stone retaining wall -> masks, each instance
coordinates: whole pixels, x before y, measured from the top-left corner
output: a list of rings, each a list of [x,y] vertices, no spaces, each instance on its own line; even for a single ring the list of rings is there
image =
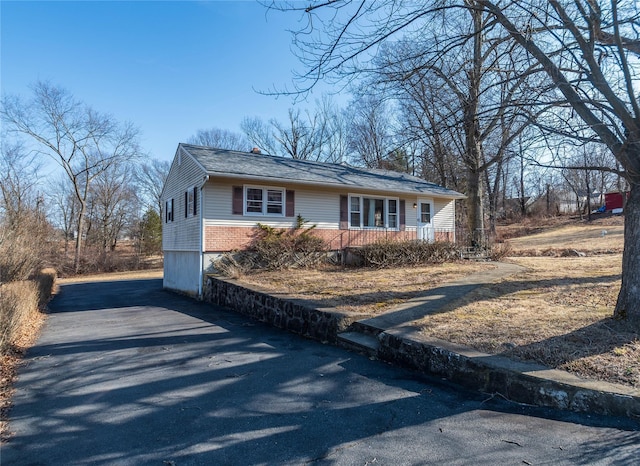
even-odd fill
[[[383,331],[376,337],[379,343],[375,356],[380,359],[432,375],[439,376],[466,387],[490,394],[498,394],[511,401],[575,411],[636,418],[640,418],[640,390],[596,381],[584,380],[563,371],[554,370],[535,364],[510,360],[504,357],[485,354],[453,343],[423,337],[415,328],[399,327]],[[203,297],[205,301],[230,308],[259,321],[320,341],[339,344],[338,334],[347,330],[352,324],[366,316],[344,314],[332,308],[318,308],[314,302],[295,299],[289,296],[268,294],[256,287],[240,286],[231,279],[207,276]]]
[[[350,315],[342,313],[333,309],[322,309],[314,307],[314,303],[292,298],[286,295],[278,295],[268,294],[256,287],[248,287],[245,283],[241,286],[231,279],[226,279],[215,276],[208,276],[205,283],[203,299],[208,302],[227,307],[262,322],[320,341],[333,343],[337,343],[337,334],[345,330],[355,321],[363,317],[358,315]]]
[[[407,335],[405,330],[393,331],[388,330],[379,334],[380,347],[378,351],[378,357],[383,360],[431,375],[439,376],[465,387],[490,394],[498,394],[508,400],[533,405],[551,407],[564,410],[634,418],[640,418],[640,395],[637,390],[604,382],[585,380],[568,373],[532,363],[515,361],[507,358],[482,353],[444,341],[426,338],[415,334]]]

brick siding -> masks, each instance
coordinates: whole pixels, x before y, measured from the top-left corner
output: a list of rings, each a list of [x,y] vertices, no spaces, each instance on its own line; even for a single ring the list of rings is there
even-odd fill
[[[330,250],[337,250],[369,244],[382,239],[396,240],[400,241],[416,239],[416,231],[376,230],[350,230],[328,229],[315,229],[312,234],[326,241]],[[207,226],[205,234],[205,252],[221,252],[245,248],[251,241],[254,232],[254,228],[245,227]],[[453,232],[436,231],[436,241],[453,241]]]

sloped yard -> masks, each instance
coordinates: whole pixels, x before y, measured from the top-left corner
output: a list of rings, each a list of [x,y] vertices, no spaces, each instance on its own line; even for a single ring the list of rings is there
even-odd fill
[[[482,351],[518,359],[530,360],[572,372],[580,376],[640,387],[640,337],[638,332],[611,318],[620,284],[622,239],[622,222],[619,217],[588,224],[576,222],[539,228],[535,234],[511,239],[514,256],[505,259],[526,267],[526,271],[488,287],[478,289],[450,307],[416,322],[425,334],[470,346]],[[330,268],[312,271],[263,272],[240,278],[241,280],[277,292],[317,301],[321,306],[333,306],[361,314],[376,315],[392,309],[394,305],[455,278],[491,267],[490,263],[461,262],[427,267],[394,269],[352,269]]]

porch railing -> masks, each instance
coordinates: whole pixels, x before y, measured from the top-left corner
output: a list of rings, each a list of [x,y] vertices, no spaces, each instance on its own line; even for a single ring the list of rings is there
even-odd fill
[[[443,229],[428,227],[424,227],[420,233],[418,230],[406,231],[401,231],[389,229],[372,229],[350,230],[342,230],[338,232],[334,232],[324,239],[329,243],[329,248],[333,250],[339,250],[351,247],[358,247],[373,243],[381,240],[398,241],[406,241],[421,240],[431,242],[457,242],[457,232],[452,229]]]

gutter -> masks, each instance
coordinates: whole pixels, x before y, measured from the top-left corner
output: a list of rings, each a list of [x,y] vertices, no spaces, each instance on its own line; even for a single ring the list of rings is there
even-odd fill
[[[202,184],[199,189],[200,193],[199,200],[200,205],[199,206],[199,268],[198,291],[198,299],[203,300],[203,289],[204,267],[204,247],[205,241],[203,219],[204,198],[203,189],[206,184],[209,180],[209,175],[205,175],[204,180]]]

